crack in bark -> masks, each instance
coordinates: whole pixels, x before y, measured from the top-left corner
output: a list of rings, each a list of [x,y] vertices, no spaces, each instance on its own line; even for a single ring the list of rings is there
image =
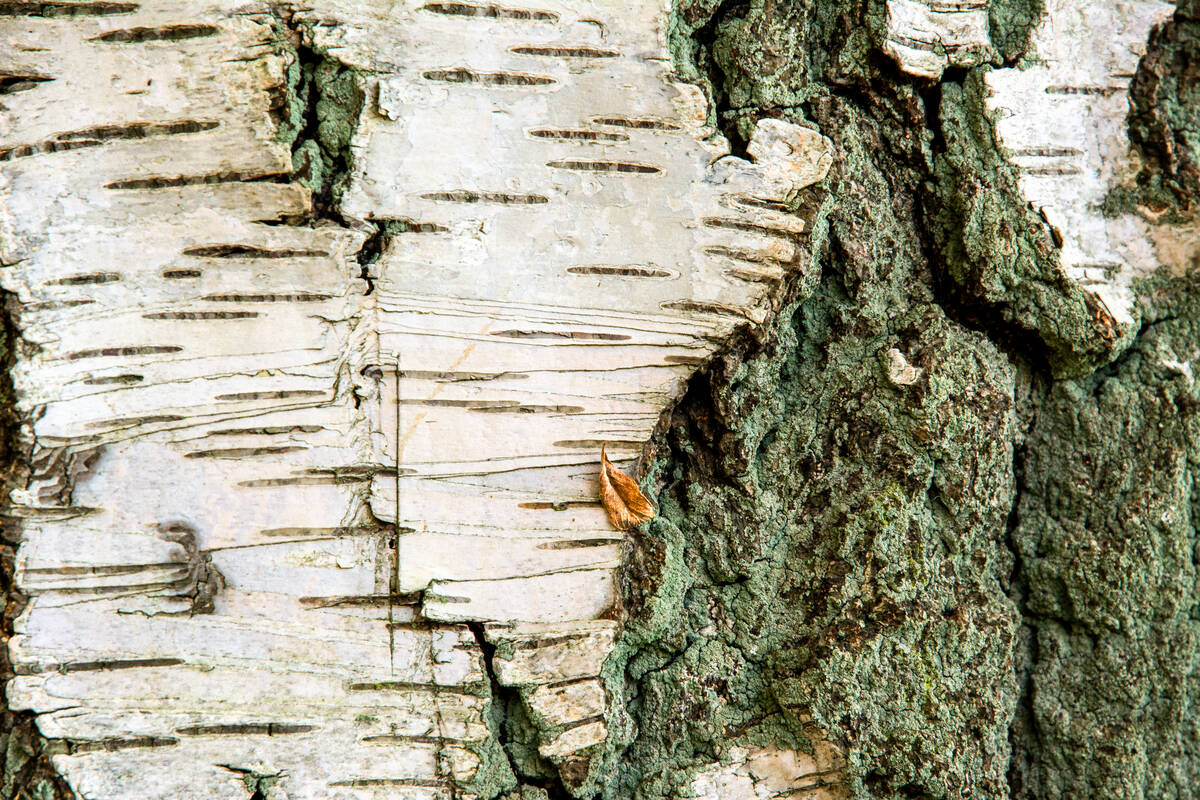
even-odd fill
[[[718,127],[729,142],[731,155],[749,160],[748,141],[740,132],[737,123],[740,109],[731,108],[729,92],[726,87],[727,75],[713,51],[718,41],[718,29],[729,17],[745,14],[751,3],[747,0],[721,0],[708,22],[692,36],[696,46],[695,57],[696,65],[705,71],[710,95],[710,100]]]
[[[492,701],[500,713],[499,725],[496,734],[512,772],[518,782],[517,790],[524,786],[536,787],[546,792],[548,800],[571,800],[574,796],[567,788],[554,765],[537,753],[537,741],[522,741],[518,735],[519,728],[525,728],[529,733],[529,721],[520,692],[517,688],[503,685],[498,678],[494,664],[496,646],[488,640],[482,622],[473,621],[465,623],[472,632],[481,651]]]
[[[22,538],[20,520],[6,513],[10,506],[9,493],[24,477],[18,467],[29,460],[20,457],[27,448],[19,439],[19,423],[16,417],[12,370],[16,362],[16,349],[25,345],[16,326],[17,300],[12,293],[0,289],[0,487],[3,491],[0,510],[5,512],[0,531],[0,601],[4,604],[0,620],[0,683],[6,683],[15,676],[8,645],[13,633],[14,622],[29,600],[18,589],[14,580],[16,549]],[[34,789],[42,800],[73,800],[75,795],[51,764],[52,756],[65,751],[66,743],[45,739],[37,729],[35,711],[12,712],[6,698],[0,705],[0,738],[3,768],[0,778],[0,800],[10,800]]]
[[[390,220],[378,221],[349,219],[339,209],[340,196],[350,181],[353,165],[350,144],[364,109],[365,89],[362,74],[320,49],[313,43],[310,26],[295,22],[295,8],[277,4],[272,10],[278,48],[290,57],[286,84],[278,88],[272,107],[273,116],[279,126],[279,137],[291,143],[293,168],[287,180],[301,184],[313,191],[309,212],[297,218],[289,217],[262,221],[267,224],[313,226],[322,221],[369,234],[355,256],[368,296],[374,292],[373,265],[388,246],[394,233],[408,230]]]

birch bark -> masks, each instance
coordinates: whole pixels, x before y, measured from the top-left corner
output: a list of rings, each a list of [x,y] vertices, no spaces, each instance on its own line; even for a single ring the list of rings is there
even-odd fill
[[[1013,454],[1050,392],[1143,345],[1139,324],[1156,314],[1137,284],[1160,272],[1186,273],[1197,252],[1197,228],[1144,205],[1111,208],[1146,167],[1127,130],[1130,87],[1149,38],[1176,10],[1169,3],[1054,0],[1030,12],[1029,31],[1008,31],[1014,0],[904,0],[848,4],[642,0],[235,2],[0,2],[0,284],[10,295],[17,455],[6,519],[23,606],[10,639],[9,707],[34,714],[57,769],[79,798],[307,798],[684,797],[720,800],[1040,796],[1023,775],[1056,785],[1026,733],[1060,724],[1017,680],[1049,669],[1021,659],[1018,620],[1045,577],[1003,565],[1054,551],[1021,540]],[[601,444],[660,501],[665,519],[627,537],[608,524],[596,486]],[[1190,379],[1192,358],[1180,345],[1160,362]],[[1033,332],[1042,345],[1012,349],[1013,331]]]
[[[5,73],[19,79],[3,110],[4,286],[18,298],[21,353],[13,372],[26,466],[10,514],[22,527],[16,579],[31,601],[15,627],[10,704],[37,712],[40,731],[70,745],[54,762],[81,797],[242,798],[250,776],[273,776],[272,797],[471,797],[491,782],[490,679],[518,691],[540,723],[540,753],[578,784],[588,776],[587,751],[605,739],[605,695],[598,674],[617,625],[613,578],[621,543],[596,500],[600,444],[630,466],[689,374],[740,325],[762,323],[789,272],[802,269],[804,221],[786,213],[802,189],[824,177],[832,159],[819,132],[771,119],[761,122],[744,161],[710,127],[703,93],[671,76],[664,5],[548,2],[532,7],[431,3],[346,2],[292,13],[262,5],[193,2],[2,5]],[[280,132],[298,52],[292,37],[357,74],[365,104],[349,142],[351,170],[332,211],[339,224],[315,219],[311,192],[289,178],[293,152]],[[333,114],[322,97],[314,110],[321,144]],[[360,258],[370,233],[384,230],[373,261]]]

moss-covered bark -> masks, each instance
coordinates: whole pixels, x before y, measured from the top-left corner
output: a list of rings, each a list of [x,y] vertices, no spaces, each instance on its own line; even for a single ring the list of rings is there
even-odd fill
[[[673,418],[651,477],[663,514],[636,541],[625,572],[631,624],[612,664],[612,682],[631,718],[608,797],[685,797],[694,768],[726,757],[734,745],[806,748],[812,736],[829,736],[847,750],[847,785],[857,798],[1192,797],[1197,776],[1198,719],[1190,706],[1197,646],[1193,466],[1197,461],[1196,394],[1190,364],[1200,350],[1200,307],[1190,278],[1142,286],[1142,329],[1122,335],[1060,269],[1054,230],[1016,198],[1014,175],[997,150],[982,102],[982,66],[933,85],[910,81],[869,49],[878,21],[875,3],[682,3],[680,28],[697,32],[679,54],[715,91],[719,119],[733,135],[762,115],[812,122],[837,143],[838,166],[811,245],[821,280],[798,287],[769,336],[736,349],[699,378]],[[1175,142],[1175,190],[1185,197],[1192,121],[1189,69],[1197,54],[1183,13],[1142,66],[1158,75],[1132,122],[1157,121],[1160,141]],[[997,2],[991,24],[1004,60],[1015,64],[1040,5]],[[912,384],[890,380],[887,367],[893,348],[921,373]]]

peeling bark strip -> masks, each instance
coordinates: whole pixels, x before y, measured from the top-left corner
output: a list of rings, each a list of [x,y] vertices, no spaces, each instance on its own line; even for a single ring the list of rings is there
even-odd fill
[[[899,63],[905,71],[924,77],[939,79],[947,67],[971,67],[988,60],[994,53],[988,34],[990,0],[967,0],[959,2],[943,2],[939,0],[888,0],[887,11],[886,37],[882,49]]]
[[[27,76],[0,109],[0,278],[20,302],[21,356],[13,374],[26,457],[11,513],[24,524],[16,578],[31,598],[10,645],[18,676],[8,688],[12,707],[36,710],[43,733],[70,743],[55,763],[82,798],[244,798],[251,783],[272,797],[451,797],[492,796],[515,783],[486,712],[504,686],[537,724],[533,748],[573,786],[587,779],[590,750],[606,738],[604,691],[596,676],[613,640],[613,577],[620,546],[596,499],[597,451],[604,442],[628,464],[693,370],[738,327],[770,316],[781,276],[806,263],[785,205],[830,169],[829,143],[815,131],[775,120],[761,121],[742,161],[707,126],[703,94],[671,76],[662,4],[642,1],[603,12],[583,2],[539,2],[536,8],[464,3],[351,3],[287,16],[309,46],[358,74],[370,102],[349,138],[353,171],[330,210],[342,225],[279,224],[313,216],[312,192],[286,176],[294,157],[275,120],[295,59],[270,8],[179,0],[154,4],[0,3],[0,75]],[[323,129],[339,99],[328,83],[306,122],[323,142],[343,135]],[[381,221],[372,257],[356,258],[375,219]],[[746,261],[765,271],[748,280]]]

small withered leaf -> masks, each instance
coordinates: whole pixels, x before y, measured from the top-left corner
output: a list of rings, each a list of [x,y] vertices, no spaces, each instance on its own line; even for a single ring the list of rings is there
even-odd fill
[[[641,492],[637,484],[632,478],[615,468],[606,455],[604,445],[601,447],[600,498],[610,520],[615,527],[623,531],[653,519],[656,513],[654,508]]]

